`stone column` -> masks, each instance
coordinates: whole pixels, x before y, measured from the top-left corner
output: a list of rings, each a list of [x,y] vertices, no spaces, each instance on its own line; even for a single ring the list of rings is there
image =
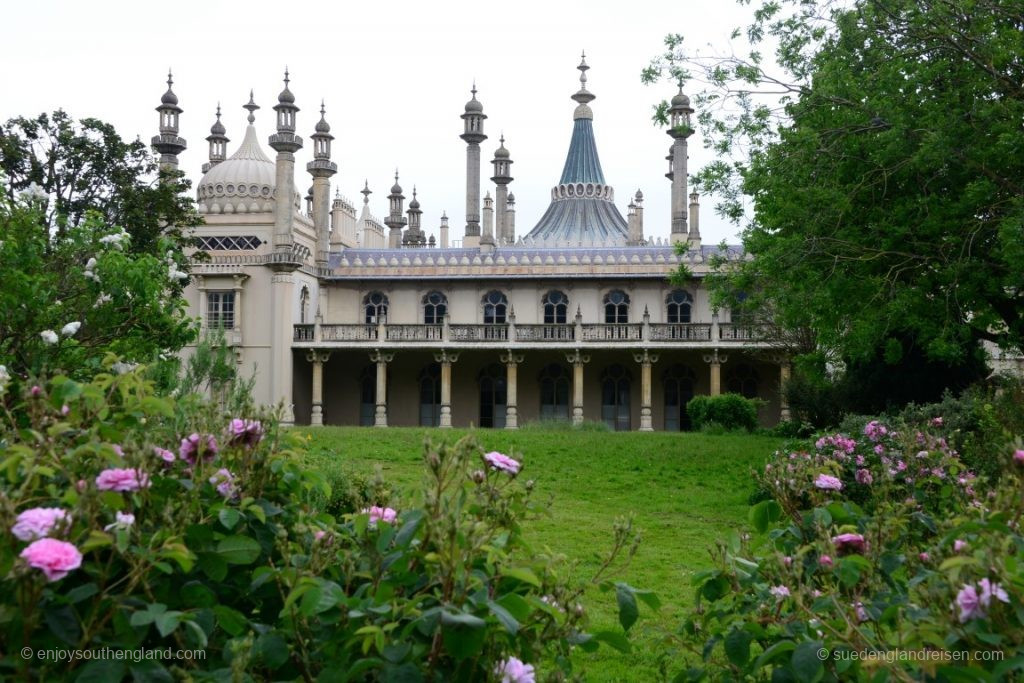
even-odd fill
[[[249,275],[237,274],[233,278],[234,304],[234,315],[232,337],[229,342],[236,345],[240,345],[243,343],[242,330],[242,303],[243,283],[248,279]]]
[[[653,431],[652,408],[652,364],[657,362],[658,358],[658,354],[650,354],[646,349],[641,353],[633,353],[635,361],[641,365],[641,418],[639,431]]]
[[[583,406],[583,399],[584,381],[583,366],[590,361],[590,356],[582,354],[578,348],[572,352],[566,354],[567,361],[573,365],[573,405],[572,424],[577,425],[582,424],[584,419]]]
[[[727,361],[728,356],[720,353],[718,349],[714,349],[712,354],[707,354],[703,356],[704,361],[710,365],[710,396],[717,396],[721,394],[721,365]]]
[[[272,277],[271,328],[273,337],[271,351],[271,365],[270,369],[271,391],[270,402],[283,404],[281,423],[289,426],[294,423],[293,402],[292,392],[293,386],[293,359],[292,350],[294,323],[292,307],[292,299],[294,280],[293,274],[286,269],[274,273]]]
[[[322,392],[323,378],[323,364],[327,362],[330,355],[330,351],[321,351],[313,349],[307,352],[306,357],[307,361],[312,362],[312,393],[311,426],[319,426],[323,425],[323,411],[322,407],[323,399]]]
[[[518,364],[523,362],[524,358],[524,354],[516,354],[510,351],[506,354],[502,354],[500,357],[501,362],[505,364],[507,369],[506,393],[506,429],[518,429],[517,396],[517,368]]]
[[[439,423],[440,428],[452,428],[451,413],[451,374],[452,364],[458,360],[458,352],[443,351],[434,354],[435,361],[439,363],[441,367],[441,401]]]
[[[383,352],[376,348],[370,355],[370,360],[377,364],[376,383],[376,390],[375,427],[387,427],[387,364],[392,361],[394,357],[394,353]]]
[[[791,371],[788,359],[783,358],[780,362],[780,383],[779,387],[780,405],[780,420],[787,421],[791,419],[790,409],[785,394],[785,386],[790,381]]]
[[[208,298],[205,277],[200,274],[194,277],[199,295],[199,315],[201,322],[201,329],[204,330],[208,329]]]

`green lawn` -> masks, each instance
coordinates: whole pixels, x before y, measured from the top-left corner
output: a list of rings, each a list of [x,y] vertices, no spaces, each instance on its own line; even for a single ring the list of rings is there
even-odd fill
[[[693,573],[710,565],[707,549],[731,530],[741,530],[746,524],[747,499],[753,487],[750,472],[782,443],[776,438],[749,436],[654,433],[614,433],[587,431],[476,430],[477,437],[484,449],[521,454],[525,466],[520,476],[535,481],[538,500],[551,498],[550,515],[526,523],[528,540],[537,547],[547,546],[578,562],[578,578],[590,577],[596,567],[595,554],[610,548],[612,522],[620,515],[634,515],[636,527],[643,531],[643,540],[632,564],[618,578],[639,588],[654,589],[664,604],[659,614],[642,609],[640,621],[633,627],[634,654],[624,655],[605,647],[593,654],[580,653],[578,661],[592,681],[656,681],[659,635],[676,629],[694,594],[690,582]],[[454,440],[467,433],[463,430],[324,428],[297,430],[308,438],[308,463],[325,471],[336,469],[370,476],[379,465],[388,481],[397,485],[404,496],[413,496],[422,478],[421,455],[425,437]],[[613,595],[591,590],[586,601],[593,629],[618,628]]]

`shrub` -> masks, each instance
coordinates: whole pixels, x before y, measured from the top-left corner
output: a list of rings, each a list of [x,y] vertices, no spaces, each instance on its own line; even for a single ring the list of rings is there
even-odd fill
[[[1002,680],[1012,678],[1024,665],[1024,567],[1018,559],[1024,542],[1019,524],[1024,480],[1024,452],[1003,451],[999,456],[1006,475],[991,489],[960,462],[936,423],[926,432],[898,432],[874,420],[853,435],[825,434],[809,445],[776,453],[758,479],[772,497],[751,506],[748,517],[755,531],[765,535],[765,544],[752,544],[748,536],[735,534],[713,550],[715,567],[694,577],[698,604],[685,621],[675,644],[690,655],[690,668],[678,674],[676,680],[697,680],[705,675],[714,680]],[[672,651],[665,653],[666,670],[678,654]]]
[[[715,422],[725,430],[744,429],[752,432],[757,426],[757,403],[738,394],[723,394],[718,396],[696,396],[687,403],[687,413],[690,417],[694,429],[700,430],[708,423]]]
[[[157,397],[140,369],[120,374],[105,372],[86,384],[59,376],[16,392],[0,378],[0,558],[0,618],[6,639],[0,661],[0,677],[27,680],[169,680],[173,677],[200,680],[334,680],[473,681],[494,679],[496,669],[534,667],[555,678],[571,675],[570,647],[592,650],[603,642],[625,650],[629,644],[622,632],[586,633],[581,587],[565,582],[562,562],[525,545],[519,523],[536,508],[516,462],[483,454],[470,436],[453,445],[427,446],[424,453],[426,476],[420,503],[389,508],[380,503],[331,515],[317,508],[332,493],[322,476],[302,468],[290,449],[293,438],[277,427],[272,415],[229,416],[191,396],[175,400]],[[19,657],[22,649],[168,648],[205,650],[206,657],[171,662],[77,659],[71,662]],[[627,524],[617,528],[611,551],[596,579],[615,590],[625,630],[636,620],[638,599],[656,605],[655,597],[621,583],[612,585],[600,575],[633,541]]]

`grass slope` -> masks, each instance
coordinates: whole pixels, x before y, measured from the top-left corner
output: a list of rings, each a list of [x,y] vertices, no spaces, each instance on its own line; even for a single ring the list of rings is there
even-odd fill
[[[588,431],[476,430],[475,435],[485,449],[520,455],[525,467],[519,476],[535,480],[537,501],[550,500],[550,516],[528,522],[525,528],[531,544],[548,547],[578,562],[577,578],[588,579],[597,567],[596,555],[610,548],[611,529],[616,517],[633,514],[635,527],[643,531],[643,540],[632,564],[615,578],[639,588],[655,590],[664,605],[658,614],[641,607],[641,619],[633,628],[634,653],[625,655],[605,647],[594,654],[579,653],[578,661],[591,681],[651,681],[659,679],[657,664],[660,635],[677,629],[694,596],[690,581],[694,572],[710,565],[707,550],[733,530],[742,530],[746,523],[747,498],[753,487],[749,472],[782,443],[777,439],[757,436],[654,433],[613,433]],[[414,495],[422,478],[422,448],[425,438],[454,440],[464,435],[466,430],[390,429],[324,427],[298,431],[307,438],[308,463],[326,472],[337,471],[371,476],[376,466],[407,496]],[[614,596],[592,589],[586,600],[593,630],[618,629]],[[678,671],[682,662],[673,662],[669,670]]]

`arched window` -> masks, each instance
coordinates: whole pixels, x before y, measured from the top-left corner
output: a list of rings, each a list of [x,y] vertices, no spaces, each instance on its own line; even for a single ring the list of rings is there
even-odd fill
[[[432,291],[425,295],[422,300],[424,313],[424,323],[427,324],[437,325],[442,324],[447,311],[447,299],[445,295],[438,291]]]
[[[419,401],[419,426],[439,426],[441,399],[441,369],[439,364],[433,363],[424,368],[419,375],[420,396]]]
[[[381,322],[386,322],[388,311],[388,297],[381,292],[375,291],[366,295],[363,300],[366,324],[377,324]]]
[[[363,426],[373,426],[375,423],[376,401],[376,365],[372,364],[364,367],[359,377],[360,397],[359,425]]]
[[[480,406],[479,427],[484,428],[502,428],[506,426],[507,392],[505,368],[497,364],[493,364],[484,368],[479,375],[480,399]]]
[[[616,431],[630,431],[630,376],[627,370],[620,365],[612,365],[607,368],[601,376],[602,396],[602,420],[611,428]]]
[[[692,298],[689,293],[683,290],[674,290],[666,297],[667,315],[667,323],[691,323],[691,318]]]
[[[309,319],[308,312],[310,297],[309,288],[303,285],[300,295],[300,324],[306,324]]]
[[[567,321],[568,297],[562,292],[557,290],[553,290],[546,293],[542,298],[543,314],[543,324],[565,324]]]
[[[629,298],[625,293],[620,290],[613,290],[604,296],[605,323],[615,324],[628,323]]]
[[[483,316],[485,324],[503,324],[506,322],[507,298],[502,292],[496,290],[492,290],[485,295],[482,300],[483,306]]]
[[[669,368],[665,373],[663,377],[665,415],[664,421],[665,431],[686,431],[690,429],[691,425],[686,406],[689,400],[693,398],[696,376],[693,370],[686,366],[677,364]]]
[[[539,377],[540,393],[540,419],[545,420],[568,420],[569,414],[570,380],[569,372],[564,366],[557,364],[550,364],[542,370]]]
[[[754,368],[748,364],[740,364],[734,367],[728,378],[726,385],[728,393],[740,394],[747,398],[754,398],[758,397],[759,378],[758,374]]]

